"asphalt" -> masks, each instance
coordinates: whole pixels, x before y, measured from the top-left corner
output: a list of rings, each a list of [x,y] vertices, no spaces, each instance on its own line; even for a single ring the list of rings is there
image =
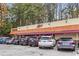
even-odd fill
[[[12,45],[0,44],[0,56],[77,56],[78,55],[79,57],[79,54],[76,52],[79,50],[73,51],[69,50],[65,50],[57,51],[56,46],[54,49],[50,49],[46,48],[40,49],[37,47],[24,46],[18,45]]]

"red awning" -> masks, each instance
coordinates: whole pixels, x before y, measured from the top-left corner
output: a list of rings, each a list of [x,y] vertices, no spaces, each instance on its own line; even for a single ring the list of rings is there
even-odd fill
[[[54,34],[61,33],[79,33],[79,30],[64,30],[66,31],[62,31],[54,32]]]
[[[39,34],[47,34],[60,33],[74,33],[79,32],[79,25],[67,25],[65,26],[53,27],[43,28],[31,29],[24,30],[20,31],[14,31],[9,34],[20,35],[26,35]]]

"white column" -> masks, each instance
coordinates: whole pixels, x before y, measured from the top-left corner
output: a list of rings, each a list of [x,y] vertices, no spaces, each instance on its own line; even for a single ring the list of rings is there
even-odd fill
[[[78,42],[77,42],[79,39],[79,34],[77,32],[76,34],[76,38],[75,36],[76,44],[76,49],[78,46]]]
[[[76,35],[75,40],[79,40],[79,34],[77,32]]]

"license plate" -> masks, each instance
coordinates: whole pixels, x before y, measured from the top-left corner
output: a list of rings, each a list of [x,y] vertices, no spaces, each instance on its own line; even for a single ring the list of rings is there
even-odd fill
[[[63,45],[70,45],[67,43],[63,43]]]
[[[47,41],[42,41],[45,42]]]

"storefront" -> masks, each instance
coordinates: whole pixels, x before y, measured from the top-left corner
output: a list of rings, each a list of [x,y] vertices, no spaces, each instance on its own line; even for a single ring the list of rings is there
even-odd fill
[[[38,24],[25,26],[14,28],[12,29],[10,34],[12,34],[18,36],[26,35],[27,36],[36,36],[47,35],[51,35],[55,37],[55,39],[58,39],[62,37],[72,37],[74,41],[75,40],[79,40],[79,18],[73,18],[75,19],[70,19],[58,21],[45,23]]]

